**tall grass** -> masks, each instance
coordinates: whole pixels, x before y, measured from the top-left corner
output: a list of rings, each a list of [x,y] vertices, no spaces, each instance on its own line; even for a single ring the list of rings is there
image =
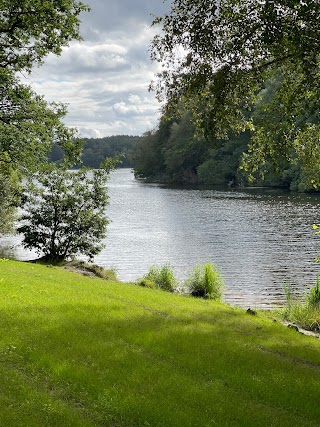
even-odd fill
[[[177,286],[178,282],[174,275],[173,271],[170,265],[167,264],[162,266],[154,265],[149,268],[149,271],[143,278],[140,282],[143,286],[143,283],[149,283],[148,287],[154,287],[149,284],[154,283],[156,288],[162,289],[173,293]]]
[[[297,297],[294,293],[291,285],[285,283],[284,287],[287,304],[285,308],[281,310],[282,317],[286,320],[293,322],[308,330],[320,331],[320,276],[318,273],[316,280],[316,284],[305,293],[302,299]]]
[[[209,263],[202,265],[196,265],[192,271],[189,275],[185,282],[186,287],[189,288],[191,295],[204,298],[217,300],[221,300],[222,294],[224,287],[224,282],[223,278],[216,265]]]

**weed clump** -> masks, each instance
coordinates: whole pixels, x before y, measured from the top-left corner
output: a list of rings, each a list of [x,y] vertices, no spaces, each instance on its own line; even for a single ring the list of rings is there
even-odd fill
[[[208,299],[221,300],[223,290],[224,286],[224,282],[223,278],[216,265],[209,263],[202,266],[200,265],[196,265],[184,283],[189,290],[191,295],[196,297],[200,297]]]
[[[308,330],[316,331],[320,331],[320,275],[318,274],[316,279],[316,283],[308,292],[304,294],[303,298],[298,299],[294,293],[291,285],[285,284],[284,287],[287,305],[281,310],[281,314],[284,320],[293,322]]]
[[[155,282],[146,278],[141,278],[143,279],[140,279],[135,283],[139,286],[147,288],[153,289],[157,288],[157,286]]]
[[[137,283],[142,286],[153,287],[165,290],[170,292],[174,292],[178,283],[178,282],[174,275],[172,268],[167,264],[163,266],[154,265],[149,268],[149,272]],[[145,286],[147,285],[151,285],[153,282],[156,286]]]

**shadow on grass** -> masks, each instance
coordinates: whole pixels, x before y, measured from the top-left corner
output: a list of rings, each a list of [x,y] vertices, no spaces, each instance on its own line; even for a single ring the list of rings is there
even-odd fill
[[[112,298],[105,304],[64,304],[52,306],[12,308],[0,311],[0,326],[3,332],[0,341],[0,367],[20,385],[20,394],[15,394],[13,388],[9,399],[16,408],[24,397],[20,395],[23,386],[26,391],[34,390],[36,398],[27,405],[25,417],[37,411],[37,418],[47,426],[58,425],[62,415],[68,412],[69,425],[124,426],[204,426],[208,425],[231,426],[317,426],[320,415],[320,408],[313,398],[318,395],[320,380],[320,359],[319,344],[268,320],[250,317],[243,312],[224,306],[217,311],[212,304],[198,304],[194,311],[155,309],[148,305],[124,302],[121,298]],[[39,411],[39,400],[46,410]],[[0,426],[6,426],[3,420],[0,414]],[[52,405],[52,414],[45,405]]]

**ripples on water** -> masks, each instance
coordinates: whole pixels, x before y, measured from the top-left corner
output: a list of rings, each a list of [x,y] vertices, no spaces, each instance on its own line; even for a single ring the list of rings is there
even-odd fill
[[[217,263],[224,275],[226,284],[225,299],[229,302],[243,306],[266,307],[283,302],[283,281],[291,282],[296,289],[301,291],[315,282],[316,275],[320,268],[312,261],[320,252],[320,237],[315,235],[311,225],[318,222],[319,216],[320,197],[315,195],[305,195],[259,189],[237,190],[217,190],[168,187],[156,184],[149,184],[135,180],[131,171],[126,169],[114,172],[109,183],[110,205],[108,209],[108,216],[112,221],[108,228],[106,247],[100,255],[96,257],[95,262],[107,268],[113,267],[117,269],[119,278],[123,280],[134,280],[145,274],[151,264],[171,263],[178,278],[182,281],[195,264],[205,262]],[[16,255],[19,259],[30,258],[30,254],[17,248]],[[2,242],[8,245],[8,239]]]

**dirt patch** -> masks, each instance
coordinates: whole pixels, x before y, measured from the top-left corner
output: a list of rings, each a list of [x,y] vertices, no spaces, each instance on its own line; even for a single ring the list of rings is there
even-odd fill
[[[97,278],[105,279],[103,280],[117,281],[116,273],[112,270],[107,270],[99,266],[94,264],[90,264],[83,261],[70,261],[62,267],[66,270],[88,277]]]

